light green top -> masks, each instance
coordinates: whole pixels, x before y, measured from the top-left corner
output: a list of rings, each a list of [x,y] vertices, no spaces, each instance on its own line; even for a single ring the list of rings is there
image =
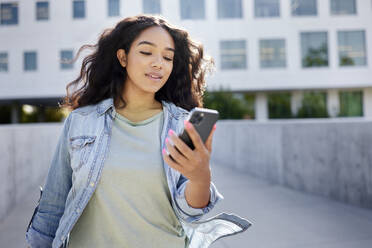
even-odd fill
[[[100,247],[113,247],[128,248],[147,247],[178,248],[185,247],[185,235],[181,225],[171,205],[171,199],[162,162],[160,135],[163,124],[163,111],[141,122],[133,122],[113,110],[113,123],[110,150],[103,169],[101,178],[93,195],[71,232],[69,248]]]

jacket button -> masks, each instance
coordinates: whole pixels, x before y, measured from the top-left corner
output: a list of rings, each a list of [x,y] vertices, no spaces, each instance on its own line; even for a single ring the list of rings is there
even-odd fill
[[[94,187],[94,182],[91,182],[90,185],[92,187]]]

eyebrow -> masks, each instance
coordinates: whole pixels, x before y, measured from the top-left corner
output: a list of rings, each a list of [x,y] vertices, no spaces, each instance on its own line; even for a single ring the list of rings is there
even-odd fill
[[[139,42],[137,46],[138,46],[142,44],[147,44],[155,47],[157,46],[153,43],[148,41],[143,41]],[[168,47],[166,47],[166,51],[167,50],[174,52],[175,52],[175,49]]]

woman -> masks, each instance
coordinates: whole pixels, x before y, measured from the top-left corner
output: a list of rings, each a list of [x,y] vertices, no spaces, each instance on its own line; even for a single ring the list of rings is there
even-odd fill
[[[251,223],[234,215],[222,214],[203,222],[198,221],[204,214],[208,213],[222,197],[211,181],[210,159],[213,130],[204,144],[192,125],[184,121],[192,108],[202,106],[202,97],[205,86],[204,74],[213,66],[213,60],[203,57],[203,47],[190,39],[186,31],[172,26],[161,17],[146,15],[126,18],[117,24],[115,28],[105,30],[95,46],[83,46],[78,52],[87,47],[95,48],[95,52],[85,58],[79,77],[68,85],[64,105],[73,110],[66,119],[38,205],[27,229],[26,239],[30,247],[206,247],[219,238],[246,230]],[[196,148],[192,150],[176,136],[185,128]],[[68,89],[82,81],[81,87],[70,95]]]

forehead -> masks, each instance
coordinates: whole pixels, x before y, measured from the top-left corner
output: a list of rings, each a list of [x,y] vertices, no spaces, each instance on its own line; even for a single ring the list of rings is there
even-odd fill
[[[140,34],[137,38],[133,43],[134,47],[142,41],[147,41],[152,43],[161,48],[164,47],[174,48],[174,43],[173,39],[169,33],[164,29],[160,27],[156,26],[155,27],[151,27],[146,29],[140,33]]]

